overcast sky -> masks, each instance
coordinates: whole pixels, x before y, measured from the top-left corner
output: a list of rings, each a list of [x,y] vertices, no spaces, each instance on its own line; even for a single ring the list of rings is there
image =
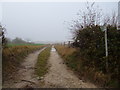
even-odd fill
[[[8,2],[0,4],[0,21],[2,17],[2,24],[5,25],[5,26],[7,30],[7,37],[12,38],[19,37],[25,39],[29,39],[33,41],[53,41],[51,42],[58,41],[65,41],[70,40],[71,36],[70,30],[67,28],[69,27],[65,21],[70,22],[76,18],[77,17],[76,13],[80,11],[78,10],[84,10],[86,3],[87,2],[62,2],[40,2],[16,2],[18,3],[12,2]],[[118,12],[117,11],[118,4],[117,3],[117,2],[97,2],[96,5],[97,5],[101,8],[105,15],[106,13],[110,14],[114,11]]]

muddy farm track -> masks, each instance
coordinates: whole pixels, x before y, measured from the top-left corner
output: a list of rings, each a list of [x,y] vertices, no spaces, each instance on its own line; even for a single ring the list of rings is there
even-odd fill
[[[48,60],[48,73],[43,76],[42,79],[38,79],[37,76],[36,77],[34,70],[35,72],[35,65],[37,61],[37,58],[40,52],[44,50],[45,48],[42,49],[33,53],[28,55],[25,59],[25,60],[22,64],[20,70],[19,70],[17,75],[18,79],[15,81],[11,83],[7,83],[6,85],[6,87],[17,88],[29,87],[36,88],[96,88],[96,86],[90,83],[86,82],[84,82],[81,80],[69,69],[68,68],[64,63],[62,59],[58,54],[55,48],[53,46],[50,53],[50,56]],[[8,84],[10,85],[7,86],[7,84]]]

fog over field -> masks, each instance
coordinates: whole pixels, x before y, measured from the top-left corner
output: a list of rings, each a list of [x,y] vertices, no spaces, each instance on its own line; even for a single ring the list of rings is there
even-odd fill
[[[71,27],[68,25],[73,22],[70,21],[77,19],[77,14],[79,11],[80,10],[85,10],[86,4],[86,2],[5,2],[0,4],[0,19],[2,19],[1,23],[5,26],[7,30],[6,34],[8,38],[14,39],[15,37],[19,37],[26,40],[29,40],[37,42],[39,41],[42,42],[61,42],[71,40],[71,34],[69,29],[67,28]],[[118,4],[117,2],[96,2],[95,4],[99,6],[102,10],[104,14],[108,14],[113,12],[114,10],[117,14],[117,10]]]

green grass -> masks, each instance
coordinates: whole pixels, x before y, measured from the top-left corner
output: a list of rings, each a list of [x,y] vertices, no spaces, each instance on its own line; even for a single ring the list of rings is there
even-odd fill
[[[38,59],[36,65],[36,71],[35,69],[36,74],[40,77],[46,74],[47,72],[47,61],[50,55],[50,53],[51,47],[49,47],[47,48],[40,53],[38,57]]]
[[[7,44],[8,47],[19,46],[35,46],[44,45],[46,44],[33,44],[28,43],[24,44]]]

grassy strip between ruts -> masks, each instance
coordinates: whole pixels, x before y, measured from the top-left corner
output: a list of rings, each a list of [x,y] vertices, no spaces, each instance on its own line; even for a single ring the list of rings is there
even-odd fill
[[[51,47],[48,47],[40,53],[38,57],[38,60],[37,60],[35,73],[40,77],[46,74],[47,70],[47,61],[50,55],[50,53]]]

